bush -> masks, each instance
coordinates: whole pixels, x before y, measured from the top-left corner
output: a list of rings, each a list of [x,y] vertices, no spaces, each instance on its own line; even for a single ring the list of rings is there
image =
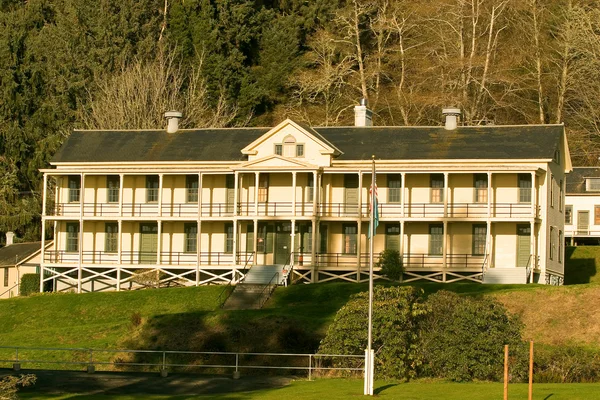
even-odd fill
[[[7,376],[0,380],[0,399],[5,400],[15,400],[19,398],[17,394],[18,387],[24,387],[29,386],[35,384],[36,380],[36,376],[31,374],[26,375],[14,376]]]
[[[440,291],[430,296],[426,302],[430,311],[423,324],[421,331],[421,344],[422,356],[425,361],[422,371],[423,375],[448,379],[455,381],[486,380],[501,380],[503,375],[504,353],[504,345],[509,344],[512,353],[518,356],[510,363],[518,366],[523,365],[523,344],[521,338],[522,323],[516,318],[511,317],[500,303],[488,298],[463,297],[447,291]],[[515,371],[516,378],[520,379],[527,370],[517,367]]]
[[[20,286],[20,296],[28,296],[33,293],[39,293],[40,283],[40,278],[39,274],[30,273],[32,274],[25,274],[21,277]]]
[[[399,252],[396,250],[384,250],[380,255],[380,257],[376,265],[377,267],[381,268],[381,273],[385,276],[392,280],[400,280],[402,276],[403,272],[403,266],[401,258]]]
[[[375,352],[375,366],[378,377],[407,379],[414,377],[420,361],[418,357],[418,326],[427,311],[423,302],[422,291],[411,287],[375,287],[373,302],[373,348]],[[367,347],[368,323],[368,292],[362,292],[352,296],[346,305],[339,310],[319,348],[319,353],[326,354],[345,354],[362,355]],[[336,366],[353,366],[353,362],[345,361]]]
[[[575,383],[600,382],[600,352],[574,346],[560,346],[551,348],[541,347],[536,347],[534,354],[534,378],[536,382],[547,383]]]

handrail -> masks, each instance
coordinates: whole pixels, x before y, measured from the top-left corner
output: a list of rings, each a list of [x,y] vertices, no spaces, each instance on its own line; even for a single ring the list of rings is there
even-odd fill
[[[18,282],[17,284],[14,285],[2,293],[0,293],[0,298],[13,289],[19,286]]]
[[[0,346],[0,350],[14,350],[14,359],[0,359],[0,363],[13,363],[13,367],[17,364],[23,364],[27,363],[87,366],[157,367],[165,372],[169,368],[179,367],[212,368],[230,368],[237,372],[241,369],[277,369],[306,371],[310,380],[314,371],[364,371],[364,365],[358,364],[351,366],[325,366],[315,360],[330,358],[354,359],[364,362],[364,355],[355,355],[304,353],[267,353],[245,352],[213,352],[154,350],[108,349],[28,347],[14,346]],[[85,353],[88,357],[84,360],[29,359],[24,358],[22,352],[39,351]],[[94,353],[117,354],[122,353],[156,355],[154,361],[145,362],[141,360],[129,362],[116,360],[110,361],[102,361],[94,358]],[[221,362],[206,364],[176,362],[173,358],[179,355],[201,355],[227,357]],[[271,357],[306,358],[306,362],[289,365],[273,365],[267,361],[264,365],[250,363],[257,360],[256,356],[267,358]]]
[[[532,283],[531,274],[533,269],[532,268],[531,264],[532,256],[534,255],[530,254],[528,261],[526,265],[526,274],[527,274],[526,278],[526,282],[528,283]]]
[[[291,251],[285,263],[284,264],[283,271],[288,271],[286,275],[281,277],[283,278],[281,279],[285,279],[284,284],[285,287],[287,287],[287,277],[290,277],[290,286],[292,283],[292,275],[294,263],[293,257],[295,252]],[[287,267],[289,266],[289,272],[287,268]]]
[[[228,290],[235,278],[235,272],[236,274],[235,270],[232,274],[232,278],[221,292],[217,299],[217,305],[218,303],[220,308],[223,308],[224,304],[228,297],[226,298],[221,302],[221,299],[223,296]],[[252,265],[248,269],[247,267],[251,259],[254,260],[254,252],[250,252],[248,257],[241,272],[243,276],[239,282],[243,281],[245,278],[249,269],[251,269]]]
[[[264,285],[263,289],[255,302],[259,302],[258,306],[259,310],[269,298],[271,294],[278,284],[279,280],[279,274],[280,273],[276,272],[268,283]],[[268,292],[268,296],[264,296],[265,291],[269,288],[271,288],[272,289]],[[272,283],[275,278],[275,284]]]

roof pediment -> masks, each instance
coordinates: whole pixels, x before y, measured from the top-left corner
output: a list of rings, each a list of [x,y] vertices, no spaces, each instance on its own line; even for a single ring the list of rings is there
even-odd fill
[[[319,166],[304,162],[297,159],[284,157],[276,155],[270,156],[246,162],[236,166],[233,170],[258,170],[262,171],[275,170],[314,170],[319,169]]]
[[[295,140],[304,141],[311,141],[317,144],[319,148],[319,153],[325,155],[338,155],[343,153],[321,135],[311,128],[305,127],[289,119],[287,119],[282,122],[265,133],[241,150],[242,154],[253,156],[259,155],[258,152],[258,147],[276,136],[281,132],[285,130],[294,131],[297,136]]]

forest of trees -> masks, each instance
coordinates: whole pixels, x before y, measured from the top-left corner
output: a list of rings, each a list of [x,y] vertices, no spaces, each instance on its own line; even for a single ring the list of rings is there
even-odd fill
[[[598,165],[600,137],[600,2],[587,0],[129,0],[0,0],[0,231],[13,230],[25,240],[39,239],[41,182],[39,168],[43,168],[73,128],[108,129],[163,128],[163,112],[172,108],[184,112],[183,127],[270,126],[287,117],[317,125],[352,125],[352,108],[360,98],[368,98],[376,125],[439,125],[442,106],[455,106],[463,109],[463,122],[467,125],[565,123],[574,165]]]

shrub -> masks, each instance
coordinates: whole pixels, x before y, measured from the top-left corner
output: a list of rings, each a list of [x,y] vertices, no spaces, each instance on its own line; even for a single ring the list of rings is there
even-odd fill
[[[430,296],[426,302],[430,311],[423,324],[421,331],[421,346],[424,362],[422,371],[424,375],[449,379],[454,381],[487,380],[500,380],[503,374],[504,354],[504,345],[508,344],[513,354],[523,354],[521,336],[522,325],[518,319],[511,317],[500,303],[488,298],[463,297],[447,291],[440,291]],[[523,373],[522,368],[517,368],[515,373],[519,379]],[[518,358],[512,361],[514,365],[524,364]]]
[[[40,283],[40,278],[39,274],[32,273],[28,274],[24,274],[21,278],[20,285],[20,296],[28,296],[33,293],[39,293]]]
[[[15,400],[19,398],[17,394],[18,387],[24,387],[32,385],[36,382],[36,376],[31,374],[26,375],[14,376],[7,376],[0,380],[0,399],[5,400]]]
[[[550,348],[542,347],[536,347],[534,355],[534,378],[536,382],[551,383],[575,383],[600,382],[600,352],[576,346],[559,346]]]
[[[418,326],[427,311],[423,302],[422,291],[411,287],[375,287],[373,302],[373,348],[375,352],[375,366],[378,376],[384,378],[399,378],[408,379],[415,376],[416,369],[420,362],[418,358]],[[347,354],[362,355],[367,347],[368,317],[368,292],[362,292],[352,296],[346,305],[339,310],[319,348],[319,353],[326,354]],[[355,366],[351,361],[345,361],[344,366]]]
[[[403,272],[403,266],[401,258],[399,252],[396,250],[384,250],[380,255],[380,257],[377,263],[377,267],[381,268],[381,273],[385,276],[392,280],[400,280],[402,276]]]

